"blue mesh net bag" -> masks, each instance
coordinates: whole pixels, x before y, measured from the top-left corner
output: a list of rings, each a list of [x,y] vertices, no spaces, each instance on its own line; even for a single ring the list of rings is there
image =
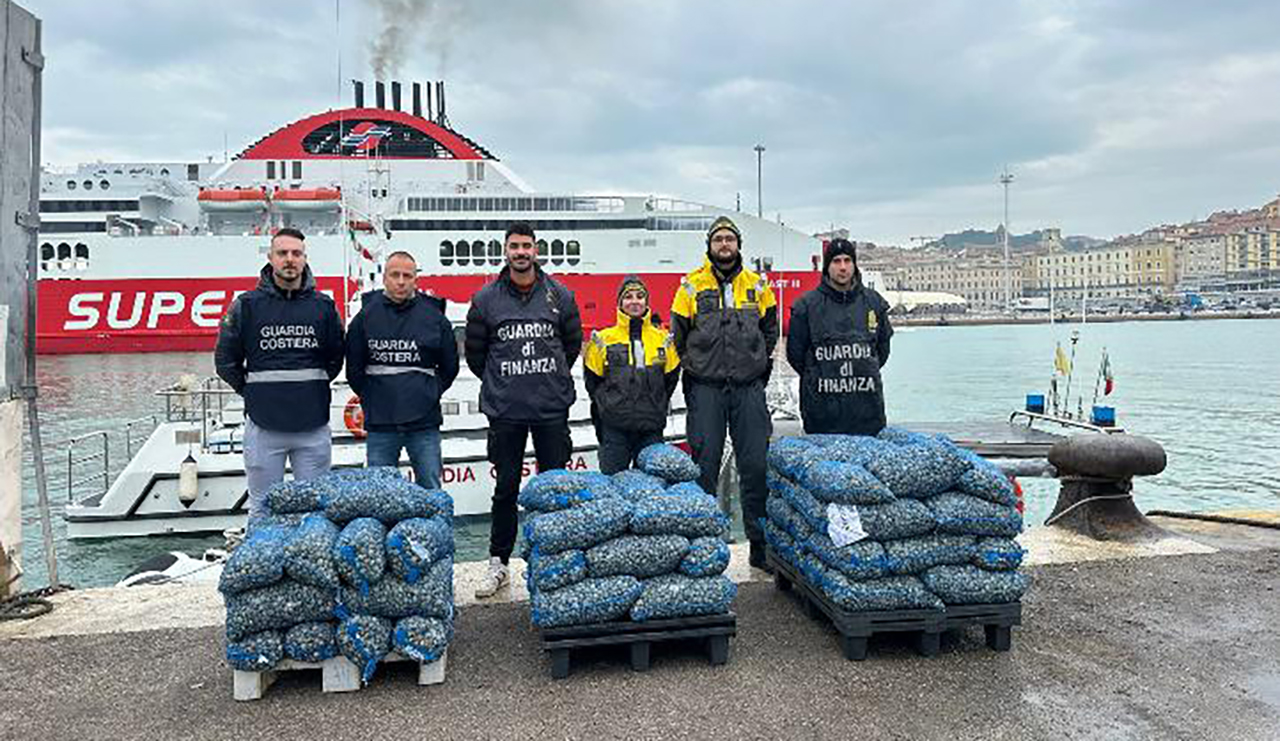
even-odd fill
[[[340,524],[360,518],[374,518],[389,526],[408,518],[429,518],[440,514],[452,518],[452,499],[443,491],[425,489],[398,475],[390,476],[380,472],[362,477],[351,476],[333,484],[333,493],[325,501],[325,516]],[[383,469],[365,469],[378,472]]]
[[[562,510],[591,500],[619,496],[619,489],[610,478],[595,472],[577,472],[560,469],[554,469],[533,476],[520,491],[517,504],[526,509],[537,512],[552,512]]]
[[[386,569],[386,556],[385,541],[387,533],[385,526],[378,519],[363,517],[352,521],[340,531],[333,550],[334,559],[339,575],[344,582],[367,592],[371,584],[381,580]]]
[[[979,538],[972,561],[973,565],[990,570],[1009,570],[1016,569],[1021,565],[1024,554],[1023,548],[1014,540],[1007,538],[986,537],[988,538]]]
[[[226,646],[225,657],[228,664],[235,670],[257,672],[271,670],[282,660],[284,654],[280,632],[273,630],[267,630],[247,636],[238,641],[229,641]]]
[[[926,500],[935,517],[939,531],[950,533],[1002,537],[1013,537],[1022,531],[1022,515],[1013,507],[1002,506],[980,498],[957,492],[947,492]]]
[[[289,480],[279,482],[268,489],[265,495],[267,508],[270,513],[275,514],[309,513],[323,508],[323,498],[327,490],[326,483],[315,479],[304,481]]]
[[[861,465],[828,460],[822,460],[809,465],[800,475],[796,482],[816,498],[824,502],[847,504],[883,504],[894,500],[894,493]]]
[[[526,581],[530,591],[551,591],[581,581],[587,577],[587,563],[585,550],[577,549],[568,550],[549,555],[544,554],[537,548],[533,548],[527,560]]]
[[[285,560],[285,544],[291,533],[291,528],[260,526],[254,529],[243,543],[234,550],[228,558],[219,577],[218,590],[225,595],[237,593],[275,583],[283,579]]]
[[[528,543],[548,555],[571,549],[585,549],[626,532],[632,518],[633,504],[622,498],[608,498],[588,502],[565,510],[537,515],[524,524],[524,537]]]
[[[793,437],[783,437],[770,442],[767,454],[768,467],[783,476],[792,480],[798,480],[807,468],[814,463],[825,459],[822,448],[805,438]]]
[[[550,628],[606,622],[626,618],[642,591],[641,581],[628,575],[594,579],[590,578],[554,591],[534,593],[531,597],[531,613],[533,622],[537,627]]]
[[[667,487],[666,482],[662,479],[637,469],[628,469],[612,475],[613,480],[618,489],[621,496],[632,501],[647,496],[664,493]]]
[[[812,529],[826,532],[829,524],[825,513],[826,505],[818,501],[812,494],[788,480],[770,471],[766,477],[769,492],[784,499],[798,515],[804,519]]]
[[[443,655],[452,639],[453,631],[453,621],[413,616],[401,619],[396,624],[393,632],[392,641],[395,650],[405,656],[423,662],[434,662]]]
[[[805,440],[812,442],[821,448],[821,455],[823,459],[855,464],[863,466],[885,447],[891,444],[874,437],[834,434],[815,434],[803,436]]]
[[[1017,505],[1017,495],[1012,481],[1000,468],[970,451],[961,449],[960,453],[970,461],[972,467],[958,478],[955,488],[963,493],[978,497],[1005,506],[1012,507]]]
[[[881,505],[862,505],[857,507],[864,530],[871,539],[881,541],[912,537],[925,534],[934,530],[936,524],[933,512],[922,502],[910,499],[904,499]]]
[[[300,622],[323,621],[332,617],[335,606],[335,596],[332,591],[288,580],[284,580],[274,584],[226,596],[226,632],[229,640],[238,641],[246,636],[266,630],[277,630],[286,629]]]
[[[937,595],[947,604],[957,605],[974,604],[1001,604],[1018,601],[1030,584],[1029,576],[1017,571],[992,571],[969,565],[945,565],[935,567],[925,572],[921,578],[930,591]]]
[[[339,586],[339,579],[336,565],[333,558],[333,549],[339,534],[339,528],[321,514],[307,515],[284,545],[284,571],[291,578],[299,582],[335,591]]]
[[[766,499],[766,510],[767,518],[794,538],[802,541],[807,540],[815,531],[805,518],[801,517],[797,511],[781,496],[771,495]]]
[[[336,623],[331,621],[317,621],[297,624],[284,632],[284,653],[288,658],[298,661],[318,663],[334,657],[338,655],[336,636]]]
[[[816,564],[810,557],[802,557],[803,570],[807,578],[816,585],[841,609],[852,612],[917,609],[940,609],[944,606],[939,598],[927,590],[919,578],[911,576],[895,576],[860,581],[848,579],[839,571],[825,567],[819,560]]]
[[[271,514],[249,518],[246,524],[246,535],[252,535],[260,529],[267,528],[286,528],[290,529],[298,526],[309,513],[287,513],[283,514]]]
[[[630,611],[631,618],[638,622],[652,620],[727,613],[737,591],[737,586],[726,576],[692,577],[679,574],[668,574],[644,580],[642,593]]]
[[[659,477],[668,482],[674,483],[697,480],[701,473],[701,469],[686,452],[672,445],[661,442],[643,448],[637,456],[638,467],[645,472]]]
[[[888,426],[883,429],[877,434],[877,438],[882,441],[898,445],[926,444],[931,441],[927,435],[897,427]]]
[[[721,511],[715,498],[704,494],[693,495],[665,494],[641,499],[635,502],[630,527],[632,532],[638,534],[672,534],[692,538],[707,536],[720,536],[727,532],[729,525],[728,519]]]
[[[441,559],[454,554],[454,535],[451,521],[440,516],[429,518],[412,518],[402,521],[390,529],[386,538],[386,554],[391,573],[410,584],[416,583],[430,567]]]
[[[866,464],[866,469],[886,485],[896,497],[924,498],[938,494],[952,487],[971,464],[952,449],[935,440],[919,444],[887,446],[873,456]]]
[[[393,625],[391,620],[371,615],[353,615],[341,621],[337,629],[337,639],[340,652],[360,669],[363,682],[367,684],[373,676],[378,664],[390,650]]]
[[[888,572],[888,565],[883,544],[872,540],[863,540],[838,548],[825,533],[815,532],[801,545],[805,550],[817,556],[827,568],[837,570],[851,580],[863,580],[884,577]]]
[[[765,519],[762,525],[766,542],[778,557],[793,566],[797,565],[798,555],[796,541],[771,519]]]
[[[401,618],[413,615],[446,619],[451,619],[454,613],[452,571],[453,563],[452,558],[446,557],[434,564],[424,577],[412,585],[394,576],[387,576],[371,585],[367,593],[348,587],[341,588],[339,595],[338,614],[344,616],[355,614],[369,614],[389,618]]]
[[[690,542],[688,538],[678,535],[638,535],[628,534],[606,541],[587,550],[586,557],[589,577],[601,577],[627,575],[643,578],[669,573],[676,569],[689,549]]]
[[[976,553],[976,538],[972,536],[936,533],[886,542],[884,545],[891,573],[902,575],[917,575],[934,566],[946,564],[968,564]]]
[[[723,573],[730,562],[731,554],[727,544],[719,537],[706,536],[690,540],[689,549],[681,560],[677,570],[686,576],[698,577],[713,576]]]

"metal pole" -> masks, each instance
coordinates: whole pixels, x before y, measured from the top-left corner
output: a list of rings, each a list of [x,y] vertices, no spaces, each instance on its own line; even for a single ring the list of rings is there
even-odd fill
[[[765,150],[763,145],[758,144],[753,148],[757,155],[757,196],[758,218],[763,218],[762,197],[762,155]]]
[[[1009,217],[1009,185],[1013,180],[1013,176],[1008,172],[1007,167],[998,180],[1003,185],[1004,197],[1004,223],[1003,236],[1004,258],[1004,276],[1005,310],[1009,314],[1012,310],[1012,299],[1010,266]]]
[[[34,49],[23,49],[24,60],[33,70],[32,93],[33,98],[30,191],[26,226],[28,238],[27,257],[26,375],[24,393],[27,403],[29,431],[31,439],[43,543],[50,587],[59,584],[56,553],[54,546],[51,515],[37,402],[38,393],[36,367],[36,338],[38,255],[38,239],[41,147],[42,81],[43,58],[41,50],[42,21],[35,20]]]

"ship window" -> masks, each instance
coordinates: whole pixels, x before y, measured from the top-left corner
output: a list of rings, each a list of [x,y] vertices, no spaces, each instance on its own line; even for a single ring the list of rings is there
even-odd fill
[[[456,244],[456,252],[457,264],[461,266],[466,266],[470,264],[471,244],[465,240],[459,240]]]
[[[538,265],[545,265],[548,251],[548,246],[546,240],[540,239],[536,241],[538,253]]]
[[[89,255],[89,251],[88,246],[82,243],[76,243],[74,250],[74,256],[78,259],[88,259]]]
[[[489,261],[491,265],[497,266],[501,264],[503,255],[503,250],[502,245],[498,240],[494,239],[489,241],[488,246]]]
[[[562,241],[558,239],[554,239],[551,243],[550,247],[551,261],[553,265],[563,265],[564,249],[564,245]]]
[[[296,180],[302,178],[302,161],[292,161],[292,178]]]
[[[110,181],[104,179],[99,182],[100,189],[105,190],[109,189],[110,185]]]
[[[548,199],[544,197],[533,199],[533,210],[538,211],[545,211],[548,207]]]
[[[490,212],[494,210],[494,199],[488,198],[483,198],[479,200],[479,210],[483,212]]]
[[[54,246],[49,243],[43,243],[41,246],[41,261],[48,261],[55,258],[55,253]]]
[[[87,179],[83,181],[82,186],[84,190],[91,190],[93,187],[93,182]]]
[[[78,184],[73,180],[68,180],[66,183],[66,188],[69,190],[75,190]]]
[[[452,241],[448,240],[443,240],[440,244],[440,262],[442,266],[449,266],[453,265],[454,247]]]
[[[199,168],[198,164],[187,164],[187,181],[195,181],[199,179]]]
[[[484,266],[486,246],[482,240],[477,240],[472,243],[472,253],[474,265],[479,266]]]
[[[266,179],[270,180],[275,179],[276,175],[275,172],[275,168],[276,162],[273,160],[268,160],[266,163]]]
[[[531,210],[532,206],[532,198],[517,198],[517,206],[516,210],[525,211]]]
[[[566,247],[567,261],[570,266],[578,265],[580,261],[580,243],[576,240],[570,240],[566,242]]]
[[[59,260],[71,258],[72,248],[68,243],[59,243],[57,250],[57,255]]]
[[[463,210],[469,212],[473,212],[477,210],[477,199],[473,197],[469,197],[464,200]]]

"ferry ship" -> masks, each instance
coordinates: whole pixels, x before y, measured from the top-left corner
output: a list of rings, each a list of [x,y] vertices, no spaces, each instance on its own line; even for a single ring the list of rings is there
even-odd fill
[[[664,316],[682,276],[702,262],[706,229],[717,216],[729,214],[741,228],[746,264],[767,274],[779,296],[784,322],[790,302],[817,283],[822,244],[812,236],[749,214],[665,197],[580,195],[535,191],[488,149],[449,125],[443,82],[412,83],[410,104],[402,106],[402,84],[376,85],[374,105],[365,105],[363,83],[354,83],[354,107],[310,115],[273,131],[225,162],[134,162],[85,164],[68,173],[42,174],[37,349],[43,353],[115,353],[212,349],[220,317],[237,294],[253,288],[273,231],[291,225],[307,234],[308,258],[320,289],[334,296],[345,316],[356,309],[360,292],[380,287],[379,259],[393,250],[406,250],[418,259],[421,289],[455,302],[465,302],[504,265],[502,233],[512,221],[529,221],[538,233],[539,262],[574,290],[586,330],[614,323],[616,287],[625,274],[638,273],[649,283],[654,309]]]

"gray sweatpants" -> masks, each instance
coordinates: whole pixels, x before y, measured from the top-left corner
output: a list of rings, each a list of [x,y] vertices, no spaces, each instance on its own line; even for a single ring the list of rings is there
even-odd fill
[[[287,458],[295,480],[309,480],[328,472],[330,468],[332,445],[330,432],[327,425],[309,431],[297,432],[282,432],[263,429],[246,416],[243,447],[245,468],[249,495],[248,501],[250,518],[267,515],[265,494],[272,485],[283,481]]]

